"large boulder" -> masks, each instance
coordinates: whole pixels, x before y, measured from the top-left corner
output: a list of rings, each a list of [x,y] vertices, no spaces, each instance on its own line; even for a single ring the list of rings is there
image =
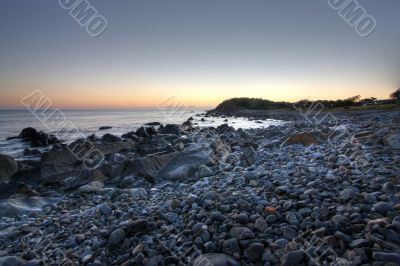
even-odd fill
[[[214,164],[213,158],[215,154],[210,150],[199,150],[195,151],[187,151],[179,152],[161,168],[157,175],[157,180],[165,180],[163,179],[172,180],[183,180],[193,175],[196,169],[202,164],[207,165]]]
[[[44,146],[48,146],[48,145],[60,143],[60,141],[53,135],[47,134],[43,132],[37,130],[31,127],[30,127],[23,129],[19,135],[20,138],[30,141],[32,147]]]
[[[147,178],[153,180],[156,178],[157,174],[164,165],[176,155],[176,153],[169,153],[171,154],[154,155],[150,155],[142,158],[130,160],[128,161],[126,166],[122,173],[122,176],[128,176],[133,174]]]
[[[0,154],[0,184],[6,182],[8,182],[13,174],[15,174],[18,170],[18,165],[16,161],[11,157],[7,155]]]
[[[157,131],[154,127],[150,126],[151,127],[140,127],[135,133],[136,136],[141,137],[147,137],[153,135],[154,135],[158,132]]]
[[[177,151],[166,154],[159,154],[151,155],[138,159],[130,160],[122,175],[127,176],[132,174],[148,178],[153,181],[170,180],[183,180],[193,175],[200,165],[214,165],[224,157],[230,150],[229,146],[219,139],[212,140],[205,140],[200,143],[192,144],[187,147],[182,151]]]
[[[162,134],[171,134],[180,136],[181,135],[185,132],[184,131],[181,125],[175,124],[168,124],[165,126],[160,126],[159,131]]]
[[[24,214],[28,214],[33,212],[37,212],[41,211],[43,207],[47,205],[57,203],[62,199],[58,198],[32,197],[19,196],[11,198],[8,199],[0,200],[0,217],[12,217]]]
[[[63,176],[65,177],[82,174],[87,171],[85,170],[83,162],[87,155],[96,150],[104,156],[110,155],[125,151],[128,151],[135,147],[135,143],[128,141],[120,141],[122,142],[110,143],[94,143],[84,142],[80,144],[71,144],[70,146],[59,149],[53,149],[43,154],[41,162],[41,168],[42,178],[49,178],[55,176],[59,177]]]

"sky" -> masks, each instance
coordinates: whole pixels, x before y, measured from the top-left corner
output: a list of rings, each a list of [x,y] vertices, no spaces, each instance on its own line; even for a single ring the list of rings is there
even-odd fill
[[[204,106],[214,106],[225,99],[235,97],[253,97],[284,101],[295,101],[303,99],[336,99],[359,95],[366,97],[387,98],[390,93],[400,86],[400,0],[357,0],[377,22],[375,30],[368,37],[362,37],[329,5],[327,0],[249,0],[200,0],[196,1],[178,0],[95,0],[88,1],[107,20],[108,25],[103,33],[94,38],[55,0],[1,0],[0,12],[0,108],[16,108],[21,106],[20,99],[35,90],[40,90],[56,107],[71,108],[92,108],[147,107],[157,106],[171,97],[185,105]]]

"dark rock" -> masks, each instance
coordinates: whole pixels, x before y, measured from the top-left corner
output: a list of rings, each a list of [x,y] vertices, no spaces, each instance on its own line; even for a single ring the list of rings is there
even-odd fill
[[[242,165],[246,166],[250,166],[254,164],[256,162],[257,158],[257,154],[255,150],[252,146],[249,146],[244,149],[242,154],[240,158],[242,163]]]
[[[36,149],[32,149],[26,148],[25,150],[24,148],[23,155],[24,156],[41,156],[42,154],[42,152]]]
[[[243,213],[239,214],[237,217],[237,221],[242,224],[246,224],[249,223],[249,218],[247,214]]]
[[[372,257],[375,261],[383,262],[388,263],[395,263],[400,264],[400,254],[394,253],[377,252],[373,252]]]
[[[162,124],[159,122],[149,122],[151,123],[147,123],[144,125],[151,126],[159,126]]]
[[[260,243],[252,243],[244,252],[244,256],[248,259],[254,261],[259,260],[262,256],[264,249],[264,245]]]
[[[386,214],[388,212],[393,210],[393,205],[387,202],[379,202],[373,205],[373,206],[376,211],[382,214]]]
[[[122,229],[120,228],[115,230],[110,234],[109,239],[109,243],[111,246],[115,246],[122,242],[126,237],[126,232]]]
[[[295,266],[300,265],[303,260],[305,257],[305,252],[302,250],[298,250],[296,251],[292,251],[286,254],[281,258],[281,262],[282,266]]]
[[[162,134],[171,134],[179,136],[183,134],[184,132],[184,131],[181,125],[175,124],[168,124],[165,126],[160,126],[159,131]]]
[[[146,231],[147,231],[148,224],[149,224],[147,219],[137,219],[139,220],[131,221],[126,225],[126,231],[128,235],[132,235],[138,233],[142,233]]]
[[[87,137],[87,140],[92,142],[96,142],[100,141],[100,138],[94,134],[91,135]]]
[[[4,182],[8,182],[13,174],[15,174],[18,170],[18,165],[17,163],[11,156],[0,154],[0,184]]]
[[[157,130],[153,127],[140,127],[135,133],[136,136],[142,137],[145,138],[143,137],[148,137],[156,134],[157,132]]]
[[[31,127],[30,127],[23,129],[19,135],[20,138],[30,141],[32,147],[47,146],[53,144],[61,143],[60,142],[56,137],[37,130]]]
[[[102,136],[104,137],[101,137],[101,142],[106,143],[113,143],[122,141],[123,140],[119,137],[108,133]]]
[[[101,130],[105,130],[112,129],[112,127],[110,126],[102,126],[98,129]]]

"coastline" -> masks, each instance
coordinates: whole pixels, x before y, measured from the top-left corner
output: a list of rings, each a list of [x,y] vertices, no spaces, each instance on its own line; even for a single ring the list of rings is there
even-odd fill
[[[119,137],[106,133],[101,139],[91,136],[87,138],[104,156],[104,161],[93,170],[73,156],[64,144],[55,144],[52,149],[39,155],[36,160],[17,161],[17,170],[8,178],[11,182],[0,186],[1,201],[0,242],[1,256],[13,256],[22,263],[33,260],[39,261],[104,265],[116,264],[135,265],[201,264],[205,260],[236,265],[255,263],[291,265],[303,262],[309,254],[297,248],[306,246],[311,237],[319,237],[329,252],[323,255],[325,261],[360,264],[366,251],[371,261],[386,263],[400,258],[400,254],[389,243],[397,246],[398,225],[400,221],[399,172],[400,154],[400,111],[371,111],[333,112],[334,118],[324,119],[326,112],[319,116],[307,116],[292,111],[245,115],[252,119],[276,119],[290,121],[290,123],[262,128],[236,129],[224,124],[217,127],[194,127],[190,119],[181,125],[147,126]],[[70,145],[82,153],[88,150],[87,141],[81,140]],[[45,248],[47,253],[40,252]]]

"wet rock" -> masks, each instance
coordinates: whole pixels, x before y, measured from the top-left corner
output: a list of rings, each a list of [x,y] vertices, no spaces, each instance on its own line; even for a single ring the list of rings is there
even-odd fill
[[[50,135],[43,132],[37,130],[31,127],[30,127],[23,129],[19,135],[19,138],[30,141],[32,147],[47,146],[52,144],[56,144],[61,142],[53,135]]]

